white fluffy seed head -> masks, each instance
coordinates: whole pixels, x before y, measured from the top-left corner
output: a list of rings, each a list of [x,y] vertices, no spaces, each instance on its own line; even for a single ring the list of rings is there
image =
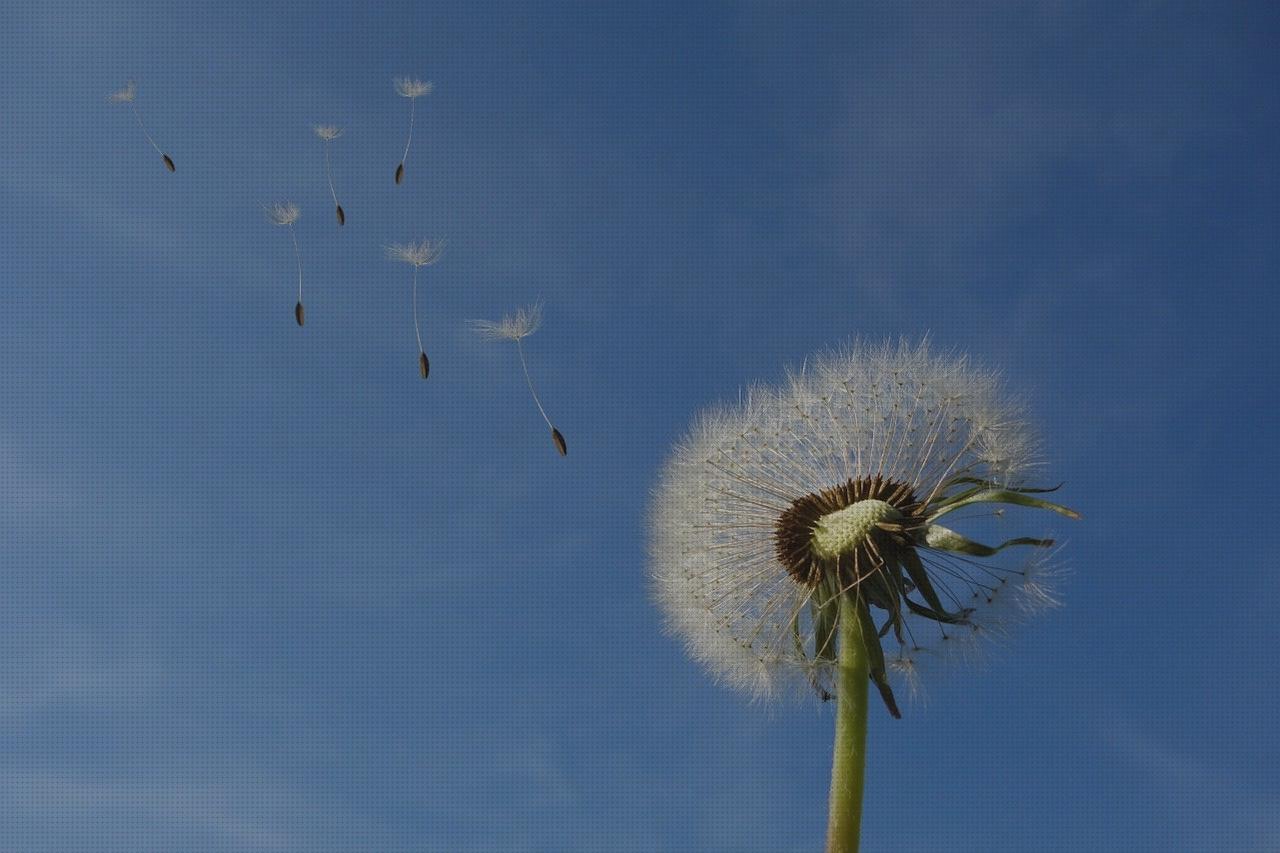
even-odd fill
[[[390,244],[384,249],[388,258],[410,264],[416,267],[423,267],[434,263],[442,256],[444,246],[442,242],[424,239],[417,243],[397,244]]]
[[[814,590],[796,581],[778,560],[774,536],[778,518],[795,500],[847,482],[877,475],[911,485],[916,498],[926,503],[949,481],[964,476],[991,483],[1011,484],[1034,463],[1034,442],[1019,404],[1003,394],[995,374],[975,368],[964,357],[936,354],[927,343],[912,345],[856,344],[814,359],[779,386],[754,386],[739,404],[704,410],[667,462],[654,495],[650,519],[651,585],[671,633],[682,638],[690,655],[719,680],[759,698],[812,694],[814,685],[834,693],[833,663],[814,659],[814,627],[808,607]],[[1004,629],[1013,619],[1054,601],[1047,572],[1010,569],[922,547],[917,550],[948,609],[972,610],[966,625],[944,625],[908,614],[903,641],[895,656],[892,632],[884,640],[889,673],[911,686],[924,659],[964,651],[969,639]]]
[[[291,202],[274,202],[264,206],[264,210],[269,221],[278,226],[292,225],[300,217],[300,210],[297,205]]]
[[[135,101],[137,92],[136,82],[133,80],[129,80],[124,88],[112,93],[108,96],[109,100],[116,103],[131,103]]]
[[[313,125],[313,133],[324,141],[329,141],[339,138],[343,133],[343,128],[333,125]]]
[[[430,94],[433,89],[433,83],[426,81],[422,81],[415,78],[406,77],[402,78],[397,78],[394,82],[397,93],[401,96],[412,99]]]
[[[521,308],[514,314],[504,316],[500,322],[481,320],[472,321],[472,328],[483,337],[491,339],[518,341],[533,334],[540,327],[542,320],[542,304],[536,304],[527,308]]]

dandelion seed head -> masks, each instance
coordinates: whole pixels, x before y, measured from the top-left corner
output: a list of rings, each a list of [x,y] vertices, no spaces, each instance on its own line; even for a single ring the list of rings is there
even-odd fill
[[[300,208],[292,202],[274,202],[264,206],[264,210],[269,221],[278,226],[292,225],[300,217]]]
[[[133,80],[129,80],[124,88],[112,93],[108,96],[110,101],[117,103],[131,103],[135,101],[137,92],[136,82]]]
[[[855,595],[867,605],[879,631],[887,676],[917,691],[921,661],[971,657],[987,638],[1000,636],[1028,615],[1057,603],[1046,540],[1020,539],[989,548],[952,531],[940,533],[936,520],[959,506],[971,505],[991,515],[990,502],[1013,494],[1012,502],[1026,501],[1020,477],[1039,462],[1022,404],[1003,391],[998,375],[971,365],[968,359],[905,343],[877,346],[860,343],[809,360],[778,385],[753,386],[737,404],[703,411],[669,458],[654,495],[649,517],[652,590],[671,633],[682,639],[690,655],[719,680],[761,699],[835,691],[835,660],[818,641],[818,618],[839,594]],[[1012,568],[1003,556],[973,556],[1033,542],[1038,556]]]
[[[397,92],[400,96],[413,99],[430,94],[433,90],[433,83],[419,80],[415,78],[406,77],[395,79],[394,84]]]
[[[388,258],[410,264],[416,267],[423,267],[434,263],[441,257],[444,247],[442,242],[424,239],[417,243],[395,244],[389,245],[384,249]]]
[[[491,339],[518,341],[531,335],[540,327],[542,320],[542,304],[536,304],[527,308],[520,308],[516,313],[504,316],[500,322],[477,320],[472,321],[472,327],[480,336]]]
[[[313,133],[324,141],[330,141],[339,138],[344,132],[343,128],[333,125],[313,125]]]

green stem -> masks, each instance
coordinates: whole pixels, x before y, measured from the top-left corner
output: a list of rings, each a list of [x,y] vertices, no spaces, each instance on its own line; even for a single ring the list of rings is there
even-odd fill
[[[865,747],[868,711],[869,662],[858,607],[866,607],[846,592],[839,599],[839,642],[837,704],[826,852],[831,853],[858,853],[859,843],[865,758]]]

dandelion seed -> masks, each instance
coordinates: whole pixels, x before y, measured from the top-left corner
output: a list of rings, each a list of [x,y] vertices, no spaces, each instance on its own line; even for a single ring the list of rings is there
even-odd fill
[[[344,129],[331,125],[314,125],[313,132],[324,142],[324,161],[326,178],[335,206],[337,219],[340,226],[345,225],[345,214],[336,194],[331,172],[329,152],[329,143],[342,135]]]
[[[561,456],[567,456],[567,445],[563,436],[549,419],[532,383],[522,343],[523,339],[533,334],[540,327],[542,318],[542,308],[540,304],[525,309],[520,309],[513,315],[504,316],[500,322],[478,320],[472,322],[474,330],[483,337],[498,340],[509,340],[516,343],[525,379],[536,406],[551,432],[552,442]]]
[[[1019,406],[1002,395],[995,375],[972,368],[964,358],[935,355],[927,346],[860,345],[813,360],[781,387],[755,387],[741,404],[705,412],[664,469],[651,516],[652,584],[671,632],[682,637],[691,656],[718,678],[761,698],[811,691],[838,700],[827,850],[856,851],[861,804],[867,689],[873,683],[892,717],[900,716],[889,676],[913,686],[926,660],[971,653],[979,638],[998,635],[1021,618],[1057,603],[1043,557],[1015,567],[990,559],[1011,548],[1048,549],[1052,540],[1022,537],[984,546],[939,522],[955,510],[1017,505],[1078,517],[1073,511],[1045,500],[1022,479],[1036,463],[1032,438]]]
[[[305,313],[303,305],[302,292],[303,275],[301,257],[293,226],[301,214],[298,206],[291,202],[277,202],[265,206],[264,209],[268,219],[274,225],[288,227],[295,252],[298,270],[298,289],[297,302],[295,308],[295,320],[298,326],[303,326],[305,321]]]
[[[413,268],[412,297],[412,308],[414,328],[419,350],[418,364],[421,378],[426,379],[429,373],[429,363],[422,341],[417,304],[417,281],[419,268],[434,264],[440,257],[443,251],[443,244],[438,241],[423,240],[419,243],[393,244],[385,247],[388,258],[410,264]]]
[[[412,78],[397,78],[394,82],[397,93],[411,101],[411,109],[408,136],[401,160],[397,167],[395,174],[395,181],[397,185],[401,183],[404,175],[404,166],[409,150],[412,139],[417,98],[430,94],[433,89],[433,84]]]
[[[169,155],[160,149],[145,127],[136,103],[137,91],[136,81],[129,80],[124,88],[109,95],[108,99],[114,103],[127,103],[144,135],[151,146],[160,155],[165,166],[171,173],[176,171],[175,164]]]

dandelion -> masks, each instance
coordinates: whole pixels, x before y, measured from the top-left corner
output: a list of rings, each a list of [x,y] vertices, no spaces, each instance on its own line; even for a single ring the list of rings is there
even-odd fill
[[[965,358],[936,355],[928,344],[875,347],[861,344],[818,358],[780,387],[755,387],[741,404],[705,412],[671,458],[661,477],[651,516],[652,585],[671,632],[682,637],[690,654],[715,676],[762,699],[811,690],[837,704],[827,851],[856,851],[860,824],[868,686],[873,683],[891,716],[901,716],[889,677],[912,686],[922,663],[973,650],[976,639],[1001,633],[1017,620],[1055,603],[1048,552],[1019,566],[990,559],[1006,549],[1048,549],[1053,541],[1022,536],[987,546],[939,523],[958,509],[989,512],[1002,504],[1038,508],[1078,519],[1076,512],[1042,499],[1023,479],[1036,463],[1035,446],[1019,406],[1002,395],[996,375],[973,368]]]
[[[417,305],[417,281],[419,268],[433,264],[439,259],[443,251],[443,244],[438,241],[433,242],[425,239],[418,243],[394,244],[386,247],[387,256],[391,259],[407,263],[413,266],[412,305],[414,328],[419,350],[419,367],[421,378],[426,379],[429,374],[429,362],[422,342]]]
[[[342,135],[344,129],[331,125],[314,125],[313,132],[323,141],[324,149],[324,158],[325,172],[329,187],[336,209],[336,216],[340,226],[345,224],[345,214],[336,194],[331,172],[329,153],[329,143]]]
[[[135,81],[129,80],[124,88],[115,92],[107,97],[112,103],[128,103],[138,124],[147,140],[156,152],[160,154],[165,166],[171,173],[177,170],[171,157],[161,150],[147,130],[142,120],[136,104],[137,88]]]
[[[549,419],[532,383],[521,341],[531,335],[540,327],[542,318],[542,309],[539,303],[528,309],[520,309],[513,315],[504,316],[500,322],[478,320],[471,323],[476,332],[489,339],[514,341],[517,345],[518,352],[526,381],[536,406],[551,432],[552,441],[561,456],[567,455],[567,446],[563,436]]]
[[[395,173],[395,181],[397,185],[401,183],[404,175],[404,164],[407,157],[412,139],[416,104],[417,98],[430,94],[434,85],[430,82],[425,82],[412,78],[397,78],[394,82],[397,93],[401,96],[411,100],[411,109],[408,136],[402,157]]]
[[[299,327],[303,326],[305,320],[302,296],[302,262],[293,226],[301,214],[299,208],[293,202],[277,202],[265,206],[266,215],[271,223],[278,226],[287,226],[293,243],[298,269],[298,299],[295,309],[295,319]]]

